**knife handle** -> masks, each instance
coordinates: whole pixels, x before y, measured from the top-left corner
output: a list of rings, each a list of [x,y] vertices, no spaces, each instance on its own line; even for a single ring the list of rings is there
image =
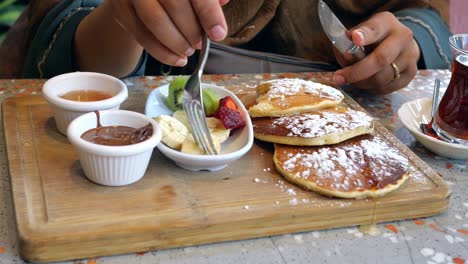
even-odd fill
[[[350,49],[349,48],[348,52],[354,55],[358,60],[362,60],[366,55],[363,48],[359,46],[355,45]]]

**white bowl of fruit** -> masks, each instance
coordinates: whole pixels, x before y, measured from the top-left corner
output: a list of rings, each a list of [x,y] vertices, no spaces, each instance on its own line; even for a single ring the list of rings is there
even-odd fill
[[[158,146],[159,151],[182,168],[194,171],[204,170],[215,171],[223,169],[232,162],[240,158],[252,148],[254,137],[252,124],[246,109],[237,96],[225,88],[208,84],[202,84],[204,108],[207,115],[207,123],[218,150],[219,155],[208,155],[196,144],[191,133],[191,129],[188,123],[186,114],[182,106],[182,100],[183,88],[186,81],[186,77],[176,77],[170,84],[159,87],[153,91],[148,97],[145,108],[145,114],[155,119],[162,128],[163,134],[161,142]]]

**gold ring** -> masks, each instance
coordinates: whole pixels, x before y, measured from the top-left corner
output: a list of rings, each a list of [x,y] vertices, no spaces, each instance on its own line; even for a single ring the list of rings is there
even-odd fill
[[[395,63],[391,63],[392,69],[393,67],[394,75],[393,80],[396,80],[400,78],[400,71],[398,67]]]

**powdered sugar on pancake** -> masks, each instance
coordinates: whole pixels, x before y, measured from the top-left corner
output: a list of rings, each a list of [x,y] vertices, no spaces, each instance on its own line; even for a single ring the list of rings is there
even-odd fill
[[[300,150],[285,146],[282,150],[288,153],[284,160],[280,161],[283,169],[294,177],[300,177],[308,181],[313,182],[319,186],[328,189],[344,192],[381,189],[390,184],[394,184],[403,177],[404,174],[408,172],[408,159],[401,154],[397,149],[389,145],[380,138],[371,136],[367,136],[360,140],[351,140],[351,142],[344,142],[334,146],[302,148]]]
[[[267,94],[267,99],[283,99],[287,96],[294,96],[300,94],[307,94],[316,95],[317,97],[324,98],[332,100],[342,100],[344,97],[342,93],[338,90],[332,87],[319,83],[311,81],[294,78],[285,78],[283,79],[278,79],[272,80],[265,82],[270,84],[270,88]]]
[[[295,136],[307,138],[312,138],[338,132],[349,131],[361,127],[372,127],[373,118],[364,112],[352,110],[348,110],[345,112],[325,111],[314,113],[308,113],[297,115],[282,117],[275,120],[272,124],[272,128],[279,125],[284,126],[291,132],[286,136]]]

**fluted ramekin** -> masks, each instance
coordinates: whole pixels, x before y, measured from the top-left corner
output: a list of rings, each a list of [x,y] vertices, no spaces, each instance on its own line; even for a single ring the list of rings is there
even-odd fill
[[[72,120],[81,115],[90,112],[98,110],[119,109],[122,102],[126,100],[128,96],[128,91],[126,85],[120,80],[112,76],[104,74],[92,72],[73,72],[59,75],[50,79],[45,82],[42,88],[42,92],[44,97],[51,107],[53,112],[57,128],[64,136],[67,132],[67,127]],[[69,91],[88,89],[109,93],[112,97],[104,100],[88,102],[81,102],[60,98]]]
[[[70,123],[67,130],[67,135],[70,142],[77,150],[79,154],[80,163],[85,174],[90,180],[101,185],[112,186],[119,186],[131,184],[141,179],[144,175],[147,169],[153,149],[160,143],[162,135],[162,131],[157,122],[151,118],[139,113],[125,110],[105,110],[99,111],[101,126],[127,126],[137,128],[143,127],[149,123],[153,126],[153,133],[151,137],[144,141],[135,144],[120,146],[111,146],[96,144],[85,140],[81,138],[82,134],[91,129],[96,128],[97,124],[97,118],[96,113],[92,112],[79,116]]]

